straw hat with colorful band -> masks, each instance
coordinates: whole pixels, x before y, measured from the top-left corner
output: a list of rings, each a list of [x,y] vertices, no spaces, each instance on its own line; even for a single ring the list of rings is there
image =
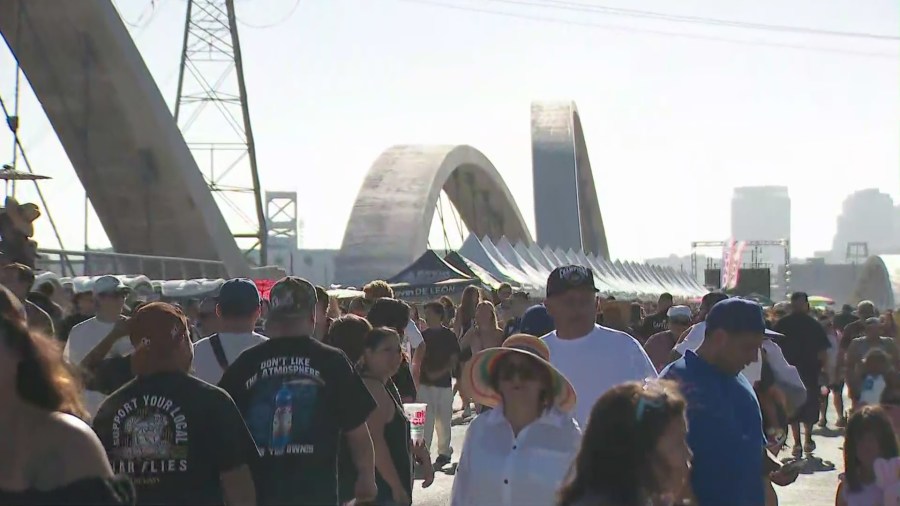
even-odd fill
[[[529,356],[543,365],[550,372],[552,381],[552,404],[564,412],[569,412],[573,410],[576,404],[576,392],[568,379],[549,362],[549,350],[546,344],[539,338],[524,334],[516,334],[506,339],[501,347],[485,349],[476,354],[466,365],[463,376],[470,386],[472,396],[476,403],[492,407],[497,406],[501,401],[501,395],[491,387],[490,382],[491,373],[502,357],[510,353],[519,353]]]

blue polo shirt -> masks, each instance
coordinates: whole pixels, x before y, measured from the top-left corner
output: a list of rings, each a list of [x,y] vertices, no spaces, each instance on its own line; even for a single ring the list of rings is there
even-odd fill
[[[762,480],[763,464],[762,457],[765,441],[760,408],[755,394],[749,382],[742,374],[730,375],[723,373],[688,349],[683,357],[665,369],[660,377],[678,382],[687,402],[688,442],[693,454],[691,482],[694,494],[700,506],[764,506],[765,500]]]

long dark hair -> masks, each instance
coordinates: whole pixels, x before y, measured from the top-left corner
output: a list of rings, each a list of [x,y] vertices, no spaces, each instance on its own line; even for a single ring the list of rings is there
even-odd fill
[[[52,338],[29,331],[23,306],[9,290],[0,285],[0,336],[4,345],[20,358],[16,375],[16,392],[21,399],[46,411],[67,413],[86,420],[89,418],[81,402],[80,394],[82,387],[80,383],[64,364],[59,346]]]
[[[399,342],[400,337],[397,331],[390,327],[381,326],[373,328],[366,333],[363,340],[363,351],[356,363],[357,365],[357,369],[361,372],[365,370],[364,355],[365,350],[375,350],[388,338],[394,336]]]
[[[881,458],[890,459],[898,456],[898,442],[889,418],[881,407],[869,405],[854,413],[848,420],[844,445],[845,477],[849,489],[854,492],[860,491],[863,486],[861,476],[862,470],[857,455],[858,447],[861,439],[868,433],[874,433],[877,440]]]
[[[661,482],[664,476],[657,476],[652,463],[657,460],[655,453],[659,439],[671,422],[684,416],[686,402],[673,382],[659,381],[646,386],[636,382],[625,383],[617,386],[606,393],[595,403],[584,433],[580,450],[575,460],[569,477],[559,493],[559,506],[571,506],[583,498],[597,495],[615,504],[632,505],[644,503],[647,499],[663,492]]]
[[[456,312],[456,308],[453,302],[450,298],[446,296],[441,296],[438,301],[444,308],[443,323],[449,327],[452,323],[452,321],[455,316]]]
[[[465,330],[468,327],[474,319],[477,305],[482,301],[482,292],[477,286],[467,286],[463,292],[461,302],[456,315]]]

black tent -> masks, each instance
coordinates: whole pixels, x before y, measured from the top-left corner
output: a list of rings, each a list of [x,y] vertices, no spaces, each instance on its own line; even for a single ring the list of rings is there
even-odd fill
[[[401,272],[387,280],[393,289],[396,298],[409,300],[414,299],[431,299],[445,295],[452,296],[461,292],[467,286],[480,284],[480,280],[461,271],[443,260],[433,250],[427,250],[424,254]]]

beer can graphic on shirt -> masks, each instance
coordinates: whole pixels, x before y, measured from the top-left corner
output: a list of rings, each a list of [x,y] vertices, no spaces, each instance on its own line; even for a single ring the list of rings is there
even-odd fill
[[[277,392],[275,398],[275,408],[272,423],[271,448],[276,452],[283,452],[290,441],[293,421],[293,396],[290,386],[285,382]]]

